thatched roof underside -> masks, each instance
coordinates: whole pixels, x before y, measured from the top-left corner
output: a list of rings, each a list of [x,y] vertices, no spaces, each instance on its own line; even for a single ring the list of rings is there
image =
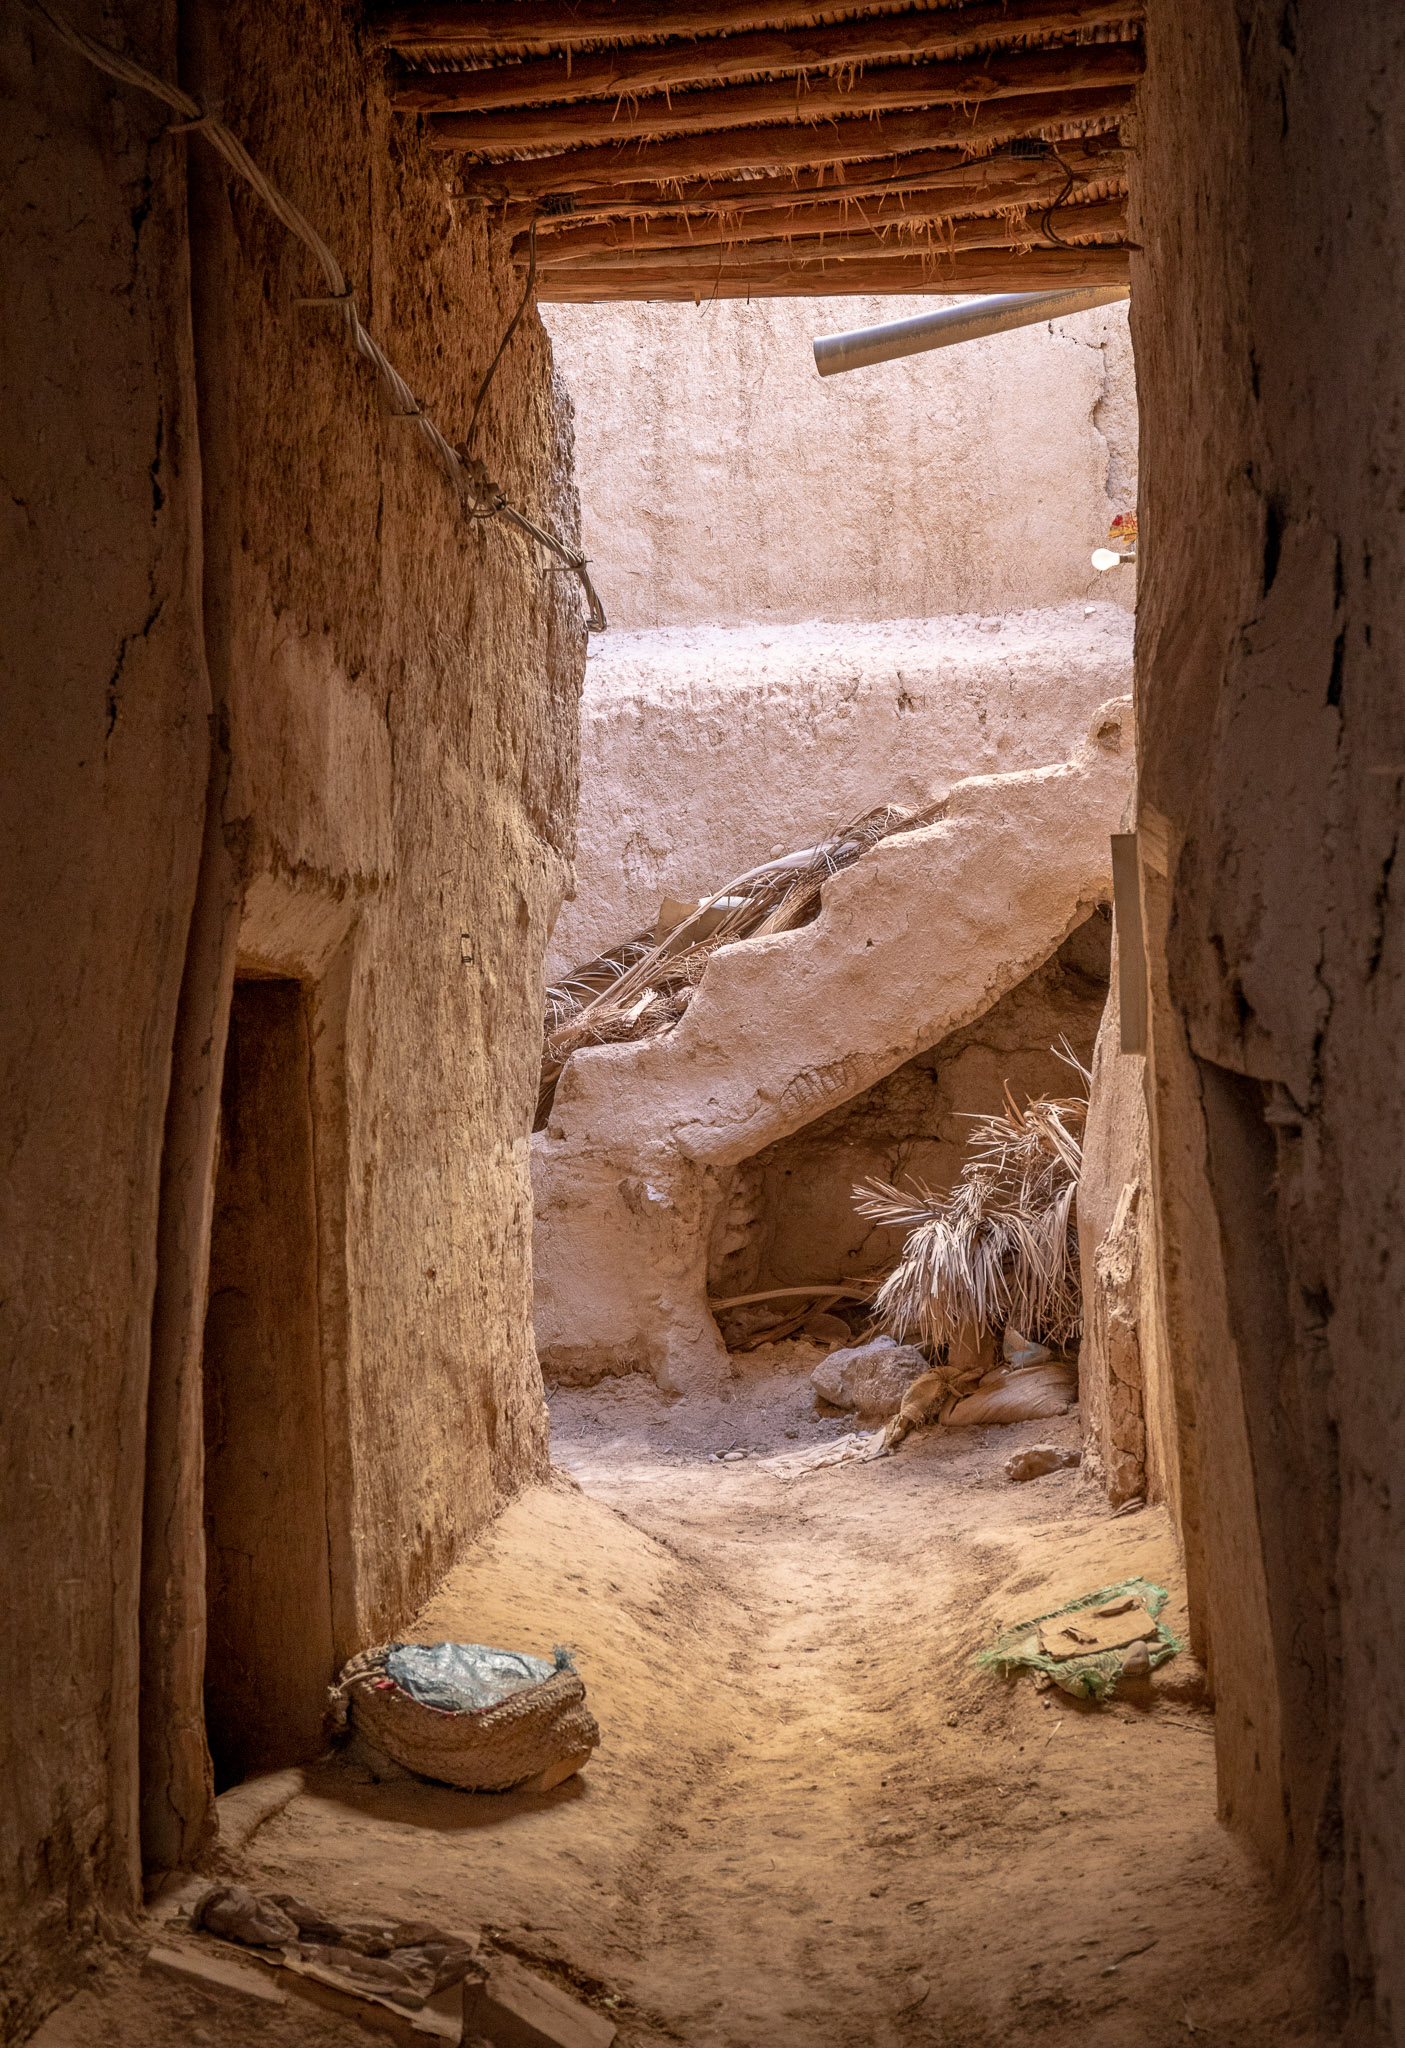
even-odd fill
[[[886,0],[823,10],[786,0],[681,0],[649,8],[630,0],[433,0],[380,13],[371,31],[390,57],[396,106],[425,123],[432,143],[457,157],[459,190],[512,227],[514,259],[525,269],[535,237],[537,295],[542,301],[649,300],[887,292],[962,292],[1126,282],[1126,152],[1121,134],[1142,68],[1141,0]]]

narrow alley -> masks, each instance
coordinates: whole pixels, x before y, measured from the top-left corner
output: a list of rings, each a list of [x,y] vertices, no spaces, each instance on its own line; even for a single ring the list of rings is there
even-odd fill
[[[1013,2038],[1063,2048],[1232,2039],[1248,2048],[1316,2044],[1304,1967],[1243,1848],[1216,1823],[1212,1728],[1198,1665],[1185,1654],[1104,1708],[976,1669],[971,1658],[1006,1626],[1100,1584],[1141,1574],[1170,1588],[1169,1624],[1184,1627],[1182,1576],[1164,1509],[1119,1516],[1072,1470],[1013,1485],[1003,1462],[1031,1441],[1077,1444],[1073,1420],[924,1434],[884,1460],[787,1474],[786,1454],[835,1432],[769,1357],[723,1401],[674,1403],[623,1380],[556,1395],[552,1444],[563,1475],[513,1503],[414,1624],[413,1636],[573,1643],[606,1736],[588,1771],[550,1794],[463,1794],[340,1759],[223,1797],[227,1839],[282,1797],[227,1863],[255,1891],[291,1889],[333,1912],[389,1915],[485,1930],[489,1945],[554,1975],[618,2023],[621,2048],[754,2048],[767,2041],[822,2041],[836,2048],[992,2048]],[[105,2032],[125,2009],[115,1987],[54,2017],[41,2048],[140,2048],[152,2041],[301,2041],[312,2014],[264,2015],[187,1987],[162,1990],[149,1975],[130,1990],[130,2032]],[[178,1907],[155,1906],[157,1938],[183,1940]]]

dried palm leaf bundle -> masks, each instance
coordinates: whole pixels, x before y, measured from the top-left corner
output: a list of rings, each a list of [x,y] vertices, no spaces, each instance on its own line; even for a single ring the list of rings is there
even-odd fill
[[[1020,1110],[1006,1088],[1006,1113],[975,1119],[968,1157],[955,1186],[945,1195],[916,1182],[907,1191],[875,1179],[854,1188],[859,1214],[908,1233],[901,1257],[876,1296],[875,1310],[884,1327],[900,1341],[915,1332],[928,1346],[972,1348],[971,1338],[1011,1325],[1039,1340],[1064,1348],[1082,1332],[1073,1205],[1081,1166],[1081,1135],[1087,1111],[1086,1097],[1035,1098]]]
[[[944,808],[945,797],[915,812],[884,804],[850,821],[820,843],[751,868],[693,906],[670,906],[684,913],[675,918],[666,912],[652,932],[641,932],[563,978],[546,991],[544,1050],[535,1129],[544,1129],[561,1073],[572,1054],[583,1047],[658,1036],[672,1028],[684,1013],[713,953],[723,946],[797,929],[819,915],[824,881],[861,858],[883,839],[936,821]]]

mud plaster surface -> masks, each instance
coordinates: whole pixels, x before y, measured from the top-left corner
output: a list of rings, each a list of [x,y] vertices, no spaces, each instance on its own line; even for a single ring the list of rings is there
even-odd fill
[[[238,1859],[249,1882],[299,1890],[334,1910],[379,1909],[479,1929],[610,2009],[623,2048],[682,2042],[693,2048],[888,2048],[888,2044],[1125,2048],[1213,2037],[1259,2048],[1318,2043],[1296,1957],[1239,1848],[1215,1820],[1211,1720],[1196,1704],[1195,1668],[1181,1658],[1141,1695],[1099,1711],[978,1673],[969,1657],[1007,1623],[1135,1571],[1172,1587],[1171,1624],[1185,1624],[1175,1553],[1160,1510],[1115,1520],[1072,1471],[1015,1487],[1000,1471],[1011,1450],[1038,1440],[1076,1442],[1076,1419],[914,1439],[895,1459],[784,1482],[750,1460],[723,1466],[711,1454],[734,1443],[775,1451],[842,1426],[812,1418],[803,1372],[816,1347],[791,1344],[755,1355],[724,1401],[671,1403],[638,1377],[555,1397],[554,1454],[572,1473],[518,1500],[453,1572],[413,1633],[495,1639],[534,1649],[573,1642],[605,1740],[584,1776],[549,1796],[473,1796],[324,1765]],[[48,2026],[41,2048],[165,2048],[165,2044],[359,2040],[361,2029],[249,2016],[125,1975]]]
[[[1098,705],[1130,690],[1133,624],[1103,581],[1086,603],[959,617],[896,617],[861,624],[825,616],[805,623],[610,633],[591,642],[581,709],[581,792],[574,901],[566,904],[553,930],[547,974],[564,972],[657,918],[661,897],[707,894],[773,853],[807,846],[877,804],[917,807],[964,776],[1041,767],[1072,753]]]
[[[907,618],[1065,603],[1096,595],[1131,607],[1133,571],[1100,578],[1089,562],[1113,514],[1136,506],[1136,401],[1126,308],[1120,305],[822,380],[814,368],[811,337],[925,313],[944,302],[933,297],[877,296],[821,301],[772,299],[746,304],[545,306],[556,363],[575,404],[584,543],[613,623],[626,629],[767,620]]]

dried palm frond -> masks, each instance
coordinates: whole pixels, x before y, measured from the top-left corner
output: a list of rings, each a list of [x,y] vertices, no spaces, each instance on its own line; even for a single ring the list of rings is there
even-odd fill
[[[1086,1099],[1039,1097],[1018,1108],[1006,1088],[1006,1113],[975,1118],[969,1156],[954,1188],[944,1195],[915,1182],[907,1191],[875,1179],[854,1188],[855,1205],[862,1216],[908,1232],[901,1259],[876,1296],[875,1308],[885,1327],[900,1339],[915,1331],[931,1346],[949,1344],[963,1329],[986,1332],[1010,1323],[1031,1336],[1063,1346],[1077,1337],[1081,1328],[1073,1206],[1081,1164],[1081,1130],[1087,1111]]]
[[[565,1024],[597,996],[613,987],[630,968],[647,956],[654,943],[654,933],[645,929],[610,951],[573,970],[558,983],[549,985],[545,992],[545,1027],[548,1034]]]
[[[655,1036],[671,1028],[683,1014],[712,954],[722,946],[797,929],[819,915],[824,880],[865,856],[881,839],[931,823],[943,810],[943,798],[915,813],[887,804],[856,817],[816,845],[754,867],[703,900],[678,923],[661,932],[641,932],[550,986],[546,993],[545,1038],[535,1129],[544,1129],[561,1072],[572,1053],[588,1046]]]

